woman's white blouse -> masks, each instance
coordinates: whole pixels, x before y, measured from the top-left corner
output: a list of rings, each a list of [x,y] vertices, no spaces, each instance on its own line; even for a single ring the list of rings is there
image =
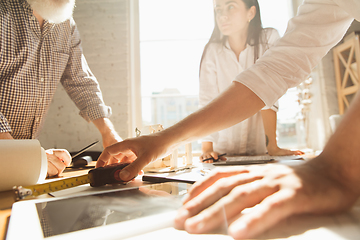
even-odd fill
[[[200,107],[203,107],[216,97],[223,91],[230,86],[231,83],[237,75],[254,64],[254,47],[247,45],[246,49],[241,52],[238,61],[236,55],[230,48],[229,44],[211,43],[207,49],[201,64],[200,75],[200,86],[199,99]],[[202,139],[206,142],[213,142],[214,151],[221,153],[234,154],[246,154],[250,155],[261,154],[266,154],[266,149],[265,134],[261,114],[259,111],[258,113],[246,120],[227,129],[214,133]],[[267,44],[260,46],[259,56],[263,55],[265,51],[279,39],[279,34],[275,29],[269,28],[263,31],[267,40]],[[271,106],[274,111],[278,111],[278,104],[276,103]]]
[[[305,0],[298,10],[298,15],[289,21],[287,30],[284,36],[251,67],[237,76],[234,81],[242,83],[254,92],[267,106],[271,106],[285,93],[287,89],[296,86],[304,80],[327,52],[341,40],[352,22],[354,18],[360,21],[360,0]]]

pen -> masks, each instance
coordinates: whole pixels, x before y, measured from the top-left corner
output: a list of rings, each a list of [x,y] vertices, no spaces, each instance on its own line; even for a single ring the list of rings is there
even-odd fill
[[[219,161],[220,157],[226,155],[226,153],[218,155],[218,159],[216,161],[213,157],[202,160],[202,162],[209,161],[209,160],[213,160],[215,162]]]
[[[143,175],[142,177],[142,181],[145,181],[153,183],[157,183],[172,182],[180,182],[192,184],[195,183],[195,180],[179,179],[168,177],[164,177],[148,175]]]
[[[72,159],[73,159],[79,155],[92,147],[98,143],[100,141],[96,141],[87,146],[82,149],[72,156],[71,155]]]

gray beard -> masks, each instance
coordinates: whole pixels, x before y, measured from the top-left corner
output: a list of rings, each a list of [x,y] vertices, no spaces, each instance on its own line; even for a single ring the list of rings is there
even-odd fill
[[[55,23],[60,23],[65,21],[71,18],[73,13],[73,10],[75,6],[75,0],[27,0],[27,1],[35,12],[39,14],[41,17],[50,22]]]

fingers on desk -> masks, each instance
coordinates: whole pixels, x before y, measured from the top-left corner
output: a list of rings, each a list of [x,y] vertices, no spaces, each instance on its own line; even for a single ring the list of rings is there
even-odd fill
[[[254,188],[253,183],[262,177],[254,176],[249,176],[249,173],[245,173],[223,178],[218,180],[203,191],[198,195],[187,202],[179,212],[175,222],[177,227],[181,228],[185,227],[185,229],[194,232],[213,229],[220,220],[222,221],[233,217],[233,213],[237,214],[236,208],[241,210],[246,207],[253,206],[252,204],[258,204],[263,196],[267,196],[269,191],[265,191],[262,189],[260,200],[257,193],[260,188]],[[187,220],[198,214],[201,217],[211,217],[207,220],[209,225],[205,230],[198,226],[200,223],[196,223],[196,220]],[[233,201],[230,205],[229,211],[226,210],[227,202],[230,202]],[[220,213],[226,216],[227,219],[217,216]],[[238,199],[234,198],[241,198],[241,204],[239,204]],[[271,188],[268,186],[267,190]],[[215,218],[211,220],[212,216]],[[235,204],[235,208],[232,206]],[[200,211],[204,210],[204,212]]]
[[[289,191],[281,190],[266,197],[262,202],[246,213],[241,214],[234,219],[230,224],[228,228],[229,234],[236,239],[252,238],[258,235],[273,226],[281,220],[291,215],[295,211],[296,205],[294,205],[294,201],[289,201],[294,195]]]
[[[239,166],[237,167],[226,167],[218,169],[216,169],[210,172],[205,178],[198,181],[197,181],[189,191],[188,194],[183,200],[184,204],[190,200],[198,195],[213,184],[220,179],[243,173],[248,173],[250,169],[243,166]]]

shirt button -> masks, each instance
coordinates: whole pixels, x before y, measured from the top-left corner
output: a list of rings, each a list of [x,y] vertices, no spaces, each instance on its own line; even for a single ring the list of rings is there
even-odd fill
[[[43,82],[44,82],[44,78],[40,78],[40,81]]]

